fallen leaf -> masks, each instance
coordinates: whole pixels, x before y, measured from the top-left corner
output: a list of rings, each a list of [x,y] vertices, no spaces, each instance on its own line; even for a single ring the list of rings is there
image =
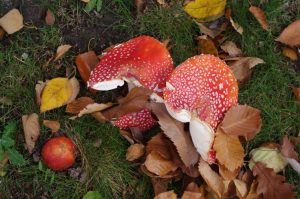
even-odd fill
[[[244,198],[248,192],[247,186],[246,183],[240,180],[236,179],[233,180],[233,181],[235,185],[237,193],[239,197],[240,198]]]
[[[200,20],[205,21],[211,21],[216,19],[220,17],[224,14],[225,4],[226,6],[226,0],[196,0],[188,2],[185,6],[184,4],[184,10],[191,16]]]
[[[261,8],[255,6],[251,6],[249,9],[249,11],[253,14],[256,19],[260,24],[263,29],[266,30],[267,30],[269,26],[268,27],[268,23],[264,12]]]
[[[248,140],[252,139],[260,130],[262,125],[261,112],[259,109],[256,109],[247,105],[237,105],[232,107],[226,112],[226,113],[224,118],[220,125],[220,127],[226,134],[238,136],[243,136]]]
[[[168,185],[171,181],[170,179],[155,178],[151,178],[151,180],[153,188],[155,195],[155,196],[159,195],[159,194],[167,191]]]
[[[2,40],[5,34],[5,32],[0,26],[0,42]]]
[[[168,2],[167,4],[166,0],[156,0],[158,4],[159,4],[164,7],[168,6]]]
[[[159,120],[158,122],[165,135],[170,138],[170,139],[174,144],[175,145],[180,157],[185,165],[187,167],[192,166],[196,164],[199,158],[199,154],[197,153],[196,149],[193,144],[190,136],[186,131],[185,133],[184,128],[183,123],[177,121],[171,117],[168,113],[164,104],[152,103],[151,103],[149,108],[150,108],[157,117]]]
[[[127,132],[129,131],[120,130],[120,132],[121,136],[125,138],[130,144],[134,144],[135,142],[131,133]]]
[[[201,193],[186,191],[185,190],[181,198],[182,199],[201,199],[202,195]]]
[[[137,13],[142,14],[145,9],[145,0],[135,0],[135,5],[137,9]]]
[[[300,45],[300,19],[298,19],[285,28],[280,35],[276,40],[277,41],[290,46],[296,46]]]
[[[177,196],[173,190],[171,191],[161,193],[154,198],[155,199],[177,199]]]
[[[145,146],[142,144],[134,144],[130,146],[127,150],[126,156],[126,160],[130,161],[134,161],[134,160],[138,159],[144,155],[145,151]]]
[[[0,25],[8,34],[12,34],[18,31],[23,28],[23,17],[19,11],[20,10],[14,9],[12,9],[2,17],[0,19]]]
[[[56,54],[53,59],[55,60],[53,61],[56,61],[62,57],[65,53],[67,53],[72,46],[67,44],[68,45],[62,45],[57,48]]]
[[[84,82],[87,82],[89,78],[91,72],[97,65],[99,61],[98,57],[97,56],[94,51],[90,51],[83,53],[76,56],[75,62],[80,75]]]
[[[46,82],[46,84],[42,92],[41,97],[41,101],[40,112],[42,113],[46,111],[52,110],[52,109],[60,107],[72,101],[77,95],[79,91],[79,85],[78,81],[74,77],[70,79],[66,78],[58,77]]]
[[[296,61],[298,58],[297,52],[291,48],[285,47],[284,47],[282,52],[284,56],[292,60],[292,61]]]
[[[43,120],[43,124],[47,127],[51,129],[52,133],[54,133],[58,132],[58,131],[60,128],[60,123],[58,121],[48,120]]]
[[[300,88],[296,87],[292,87],[293,92],[297,100],[300,101]]]
[[[238,57],[240,58],[236,58],[236,60],[231,63],[228,63],[236,78],[239,83],[245,83],[250,77],[252,72],[251,69],[256,65],[265,63],[262,59],[254,57]]]
[[[93,112],[95,113],[91,113],[92,118],[93,117],[98,121],[102,123],[104,123],[108,121],[107,117],[106,119],[105,116],[100,112]]]
[[[293,191],[293,187],[292,185],[285,182],[285,177],[280,175],[276,175],[276,174],[273,170],[273,169],[266,168],[262,163],[256,163],[256,164],[253,169],[253,173],[257,178],[258,185],[257,188],[257,194],[262,194],[264,199],[283,199],[281,198],[289,199],[293,199],[295,198],[295,194]]]
[[[213,41],[206,36],[208,35],[202,35],[204,36],[200,36],[197,38],[198,44],[198,53],[201,54],[211,54],[217,56],[218,56],[218,51]]]
[[[228,170],[224,165],[220,164],[219,165],[219,174],[226,180],[232,180],[236,178],[239,173],[240,169],[241,168],[238,168],[233,171]]]
[[[262,147],[258,147],[260,148],[253,149],[250,153],[251,158],[248,165],[251,170],[253,170],[253,168],[257,162],[259,162],[263,164],[268,168],[271,168],[277,173],[283,170],[287,164],[286,160],[285,159],[281,154],[279,150],[276,148]]]
[[[194,182],[190,182],[187,186],[185,190],[186,191],[192,192],[196,192],[200,193],[200,187]]]
[[[241,56],[243,54],[240,48],[238,48],[234,42],[230,41],[226,41],[225,43],[220,46],[220,47],[224,52],[228,53],[230,57],[234,57]]]
[[[200,30],[202,34],[207,35],[214,39],[214,38],[218,36],[226,29],[227,25],[227,23],[220,24],[222,25],[219,28],[215,29],[211,29],[205,26],[204,23],[195,22],[199,27]]]
[[[219,162],[220,163],[226,167],[229,171],[233,172],[237,169],[243,165],[244,155],[244,150],[237,136],[234,136],[226,134],[219,128],[217,130],[213,148],[216,152],[216,157]]]
[[[38,119],[38,115],[35,113],[28,115],[23,115],[22,117],[22,121],[24,133],[27,150],[28,150],[31,155],[35,146],[35,143],[39,137],[40,133],[40,127]]]
[[[237,192],[236,187],[233,181],[225,180],[224,182],[223,180],[224,186],[224,192],[222,196],[222,198],[238,199],[240,197],[237,197]],[[215,196],[214,198],[218,198],[218,199],[220,198]]]
[[[95,103],[94,102],[94,100],[92,98],[88,97],[81,97],[79,98],[68,104],[67,103],[66,112],[68,113],[77,114],[87,106],[87,105]]]
[[[230,9],[226,9],[225,14],[226,17],[230,22],[232,26],[238,33],[242,35],[243,33],[243,27],[239,25],[239,24],[234,21],[231,15],[231,11]]]
[[[39,82],[35,85],[36,99],[37,106],[38,104],[40,107],[41,103],[41,95],[43,90],[46,85],[46,82],[41,81],[37,81]]]
[[[53,25],[55,22],[55,17],[51,10],[48,9],[46,14],[45,21],[47,25]]]
[[[281,146],[281,152],[285,157],[294,159],[298,161],[299,159],[297,152],[296,152],[293,144],[289,139],[287,136],[284,136],[282,145]]]
[[[255,180],[251,185],[250,190],[248,194],[245,198],[246,199],[261,199],[261,197],[259,197],[256,191],[257,189],[257,184],[258,184]]]
[[[97,103],[89,104],[83,109],[78,113],[78,115],[70,119],[76,119],[78,117],[82,117],[83,115],[90,114],[100,111],[104,110],[112,106],[114,104],[110,102],[108,103],[102,104],[104,103],[99,104]]]
[[[208,164],[209,163],[205,162],[201,157],[199,163],[198,167],[200,174],[209,187],[215,192],[216,192],[219,197],[220,197],[223,195],[224,191],[224,184],[222,178],[215,172],[214,172]]]

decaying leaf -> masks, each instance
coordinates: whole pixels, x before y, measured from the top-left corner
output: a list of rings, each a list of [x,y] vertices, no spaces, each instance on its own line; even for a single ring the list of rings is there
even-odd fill
[[[110,102],[108,103],[102,104],[104,103],[98,104],[99,103],[88,104],[85,108],[80,111],[77,117],[80,117],[84,115],[93,113],[104,110],[112,106],[114,104]]]
[[[201,54],[211,54],[217,56],[218,56],[218,51],[213,41],[206,36],[208,35],[202,35],[197,38],[198,44],[198,53]]]
[[[155,199],[177,199],[177,196],[173,190],[171,191],[161,193],[154,198]]]
[[[55,17],[51,10],[48,9],[46,14],[45,21],[47,25],[53,25],[55,22]]]
[[[285,28],[278,38],[275,40],[282,43],[294,47],[292,46],[296,46],[300,45],[300,19],[298,19]]]
[[[215,29],[211,29],[209,28],[203,23],[196,22],[196,25],[197,23],[202,34],[207,35],[214,39],[216,37],[220,35],[227,27],[227,24],[229,24],[225,22],[220,25],[221,26]]]
[[[145,151],[145,146],[142,144],[134,144],[130,146],[127,150],[126,156],[126,160],[130,161],[134,161],[134,160],[138,159],[144,155]]]
[[[39,137],[40,133],[40,127],[38,119],[38,115],[35,113],[33,113],[29,115],[23,115],[22,117],[22,121],[24,133],[25,138],[26,146],[31,155],[35,146],[35,143]]]
[[[300,88],[296,87],[292,87],[293,92],[297,100],[300,101]]]
[[[58,121],[48,120],[43,120],[43,124],[47,127],[51,129],[52,133],[54,133],[58,132],[58,131],[60,128],[60,123]]]
[[[221,164],[219,164],[219,174],[226,180],[232,180],[236,178],[239,173],[240,169],[241,168],[238,168],[233,171],[228,170],[226,167]]]
[[[66,45],[62,45],[58,47],[55,55],[53,59],[55,60],[53,61],[56,61],[62,57],[65,53],[67,53],[72,46],[67,44]]]
[[[291,48],[285,47],[284,47],[282,51],[283,55],[293,61],[296,61],[298,58],[297,52]]]
[[[97,56],[94,51],[90,51],[83,53],[76,56],[75,62],[80,75],[84,82],[87,82],[89,78],[91,71],[95,68],[99,61],[98,57]]]
[[[262,194],[264,199],[283,199],[281,198],[288,199],[293,199],[295,198],[295,194],[293,191],[293,187],[292,185],[285,182],[285,177],[280,175],[276,175],[276,173],[271,169],[267,168],[261,163],[256,163],[256,164],[253,169],[253,173],[257,178],[258,185],[257,188],[257,194]]]
[[[46,82],[46,84],[42,92],[41,97],[41,102],[40,111],[41,113],[47,111],[60,107],[72,101],[75,99],[79,91],[79,85],[78,80],[74,77],[70,79],[66,78],[58,77]]]
[[[252,169],[254,169],[253,168],[257,162],[259,162],[266,166],[267,168],[271,168],[277,173],[283,170],[287,164],[286,160],[285,159],[277,148],[272,148],[263,146],[255,149],[254,149],[250,152],[251,158],[249,162],[249,168]]]
[[[234,21],[231,15],[231,10],[229,9],[227,9],[225,13],[225,15],[230,22],[232,26],[238,33],[242,35],[244,30],[243,31],[243,27],[239,25],[239,24]]]
[[[164,104],[153,103],[149,105],[151,110],[152,110],[159,120],[158,122],[165,135],[170,138],[170,139],[174,144],[175,145],[180,157],[185,165],[187,167],[195,165],[197,163],[199,156],[192,142],[190,135],[186,132],[185,133],[183,124],[177,121],[171,117],[168,113]]]
[[[68,104],[67,103],[66,112],[68,113],[77,114],[87,106],[87,105],[95,103],[94,102],[94,100],[92,98],[88,97],[81,97],[79,98]]]
[[[220,47],[224,52],[228,53],[230,57],[234,57],[241,56],[243,54],[240,48],[238,48],[236,44],[234,42],[230,41],[226,41],[225,43],[220,46]]]
[[[12,34],[18,31],[23,28],[23,17],[19,11],[20,10],[14,9],[12,9],[1,18],[0,19],[0,25],[8,34]]]
[[[256,109],[247,105],[238,105],[231,107],[226,113],[224,118],[220,126],[221,128],[226,134],[238,136],[243,136],[248,140],[252,139],[260,130],[262,125],[262,120],[260,115],[261,111],[258,109]]]
[[[239,83],[244,83],[250,78],[251,74],[251,69],[255,66],[259,64],[263,64],[264,62],[262,59],[254,57],[240,57],[238,58],[233,58],[234,61],[228,64],[233,72],[236,78]],[[229,59],[226,60],[229,61]]]
[[[214,143],[213,148],[216,152],[216,157],[219,163],[225,166],[229,171],[234,172],[234,171],[242,166],[244,158],[244,150],[240,142],[238,137],[226,134],[219,128],[218,128],[216,133],[216,137]]]
[[[200,159],[198,168],[200,173],[200,174],[205,181],[212,190],[217,193],[217,194],[220,198],[224,192],[224,184],[222,178],[215,172],[214,172],[208,164],[209,163],[205,162],[201,157]]]
[[[263,29],[266,30],[267,30],[269,26],[268,27],[268,23],[264,12],[261,8],[255,6],[251,6],[249,9],[249,10],[254,16],[260,24]]]

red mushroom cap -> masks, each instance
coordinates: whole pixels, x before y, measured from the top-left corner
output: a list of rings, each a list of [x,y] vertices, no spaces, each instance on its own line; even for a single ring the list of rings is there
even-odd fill
[[[236,79],[230,69],[225,62],[212,55],[199,55],[188,59],[177,67],[173,72],[167,82],[167,86],[164,92],[164,98],[168,109],[175,112],[175,114],[185,110],[191,114],[194,113],[200,120],[210,124],[212,128],[215,128],[219,122],[223,117],[225,112],[232,106],[237,104],[238,96],[238,87]]]
[[[98,90],[110,90],[115,88],[124,84],[124,80],[128,81],[132,80],[136,80],[134,83],[141,85],[151,90],[160,96],[162,96],[162,92],[165,85],[166,80],[173,70],[174,68],[172,59],[166,47],[160,41],[148,36],[140,36],[123,43],[115,46],[107,52],[105,52],[98,65],[92,72],[88,81],[88,86]]]
[[[130,127],[136,127],[140,129],[141,131],[145,131],[153,127],[157,122],[152,116],[151,111],[148,109],[146,108],[138,112],[129,113],[122,116],[117,120],[113,122],[114,125],[121,129],[126,130]]]

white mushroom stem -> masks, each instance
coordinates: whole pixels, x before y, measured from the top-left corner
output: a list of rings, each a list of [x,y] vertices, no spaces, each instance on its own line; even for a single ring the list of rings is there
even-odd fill
[[[212,147],[212,146],[214,139],[214,131],[209,124],[206,123],[197,118],[193,118],[190,122],[190,126],[189,127],[192,140],[198,152],[205,161],[208,161],[208,154]]]

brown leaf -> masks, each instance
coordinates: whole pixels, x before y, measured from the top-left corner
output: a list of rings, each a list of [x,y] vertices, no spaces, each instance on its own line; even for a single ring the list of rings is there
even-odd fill
[[[204,180],[213,191],[216,192],[219,197],[221,197],[224,192],[224,184],[222,178],[215,172],[214,172],[208,164],[209,163],[205,162],[201,157],[200,159],[198,168],[201,175]]]
[[[73,102],[76,98],[80,90],[80,86],[78,81],[75,77],[71,77],[73,78],[69,79],[69,82],[68,82],[70,86],[70,88],[72,92],[72,94],[68,100],[67,103],[69,103]]]
[[[56,61],[62,57],[65,53],[67,53],[72,46],[67,44],[68,45],[62,45],[57,48],[56,55],[54,57],[54,61]]]
[[[125,138],[130,144],[134,144],[135,142],[131,133],[127,132],[129,131],[120,130],[120,132],[121,136]]]
[[[287,136],[284,136],[283,141],[281,148],[281,152],[285,157],[295,159],[297,162],[299,159],[297,152],[295,150],[294,146]]]
[[[51,10],[48,9],[46,14],[45,21],[47,25],[53,25],[55,22],[55,17]]]
[[[106,118],[105,117],[101,112],[94,112],[92,113],[91,114],[92,118],[93,117],[98,121],[102,123],[104,123],[108,121],[110,121]]]
[[[185,190],[186,191],[192,192],[196,192],[200,193],[200,189],[198,185],[194,182],[190,182],[187,186]]]
[[[94,51],[90,51],[83,53],[76,56],[75,62],[80,75],[84,82],[87,82],[89,78],[91,72],[97,65],[99,61],[98,57],[97,56]]]
[[[2,40],[5,34],[5,32],[0,26],[0,42]]]
[[[135,0],[135,5],[137,9],[137,13],[140,14],[142,14],[145,9],[145,0]]]
[[[226,9],[225,15],[226,17],[230,22],[232,26],[238,33],[242,35],[243,33],[243,27],[239,25],[239,24],[234,21],[231,15],[231,11],[230,9]]]
[[[241,167],[243,165],[244,155],[244,150],[237,136],[234,136],[226,134],[219,128],[217,130],[213,148],[216,152],[216,157],[219,162],[220,163],[226,167],[229,171],[233,172],[237,169]]]
[[[238,136],[243,136],[248,140],[252,139],[260,130],[262,125],[262,122],[260,114],[261,111],[252,107],[245,105],[238,105],[231,107],[226,113],[224,118],[220,126],[220,127],[226,134]]]
[[[228,53],[230,57],[242,56],[241,55],[243,54],[240,48],[238,48],[234,42],[230,41],[226,41],[225,43],[220,46],[220,47],[224,52]]]
[[[7,152],[4,152],[3,157],[0,161],[0,177],[2,177],[6,175],[6,169],[5,169],[7,165],[9,160]]]
[[[177,199],[177,196],[173,190],[172,191],[161,193],[154,198],[155,199]]]
[[[171,117],[168,113],[164,104],[153,103],[149,105],[151,110],[152,110],[159,120],[158,122],[163,132],[174,144],[175,145],[180,157],[187,168],[196,164],[199,158],[199,154],[197,153],[196,149],[193,144],[190,136],[186,131],[185,133],[184,128],[183,123],[177,121]]]
[[[202,195],[201,193],[186,191],[185,190],[181,198],[182,199],[201,199]]]
[[[134,160],[138,159],[144,155],[145,151],[145,146],[142,144],[134,144],[130,146],[127,150],[126,156],[126,160],[130,161],[134,161]]]
[[[292,48],[284,47],[282,52],[284,56],[288,58],[293,61],[296,61],[298,58],[297,52],[293,49]]]
[[[209,36],[214,39],[216,37],[221,34],[225,29],[226,31],[227,26],[227,22],[222,23],[219,27],[215,29],[211,29],[207,27],[206,27],[204,23],[196,22],[197,26],[198,25],[201,32],[201,33]]]
[[[257,190],[257,194],[262,194],[264,199],[283,199],[281,198],[288,199],[293,199],[295,198],[295,194],[293,191],[293,187],[292,185],[285,182],[285,177],[280,175],[276,175],[276,173],[271,169],[267,168],[261,163],[256,163],[256,164],[253,169],[253,173],[257,178],[258,183]]]
[[[258,7],[254,6],[251,6],[249,9],[249,11],[253,14],[256,19],[260,24],[263,29],[266,30],[267,30],[269,26],[268,25],[268,24],[264,11]]]
[[[259,64],[263,64],[264,62],[262,59],[254,57],[239,57],[241,58],[237,58],[237,60],[233,62],[228,64],[233,72],[236,78],[239,83],[245,83],[250,77],[252,72],[251,69],[255,66]]]
[[[46,85],[46,83],[42,81],[38,81],[38,82],[35,86],[36,97],[36,101],[37,105],[39,105],[40,107],[41,101],[41,95],[43,90]]]
[[[58,131],[60,128],[60,123],[58,121],[48,120],[43,120],[43,124],[47,127],[51,129],[52,133],[54,133],[58,132]]]
[[[35,113],[28,115],[23,115],[22,117],[22,121],[23,125],[24,133],[25,138],[26,146],[31,155],[35,146],[35,143],[39,137],[40,133],[40,127],[38,119],[38,115]]]
[[[87,105],[95,103],[94,102],[94,100],[92,98],[88,97],[81,97],[79,98],[68,104],[67,103],[66,112],[68,113],[77,114],[87,106]]]
[[[239,197],[240,198],[244,198],[248,192],[247,186],[246,183],[240,180],[236,179],[233,180],[233,181],[235,185],[237,193],[237,194]]]
[[[8,34],[12,34],[18,31],[23,28],[23,17],[19,11],[20,10],[14,9],[12,9],[2,17],[0,19],[0,25]]]
[[[96,112],[104,110],[112,106],[114,104],[110,102],[109,103],[103,104],[104,103],[99,104],[97,103],[89,104],[83,109],[78,113],[77,117],[80,117],[87,114],[91,114]]]
[[[251,185],[250,190],[248,194],[245,199],[261,199],[260,195],[259,197],[256,191],[257,189],[257,184],[258,184],[255,180]]]
[[[217,56],[218,56],[218,51],[213,41],[206,36],[208,35],[202,35],[204,36],[200,36],[197,38],[198,44],[198,53],[201,54],[211,54]]]
[[[300,101],[300,88],[294,87],[292,87],[293,91],[294,94],[297,100]]]
[[[282,43],[294,47],[292,46],[296,46],[300,45],[300,18],[292,23],[287,27],[286,27],[280,35],[276,40]]]
[[[156,151],[152,151],[151,153],[147,155],[146,160],[144,164],[149,171],[159,176],[163,176],[168,174],[177,170],[178,166],[174,164],[174,162],[170,160],[168,160],[163,157],[162,157],[160,153]]]
[[[167,179],[157,178],[151,178],[151,180],[153,188],[155,195],[155,196],[159,195],[159,194],[167,191],[168,185],[171,181],[172,180]]]
[[[134,87],[127,95],[127,96],[118,100],[119,105],[109,109],[103,112],[103,115],[110,120],[110,119],[117,118],[128,113],[136,112],[140,111],[145,108],[149,98],[151,91],[148,90],[141,87]]]
[[[241,168],[238,168],[233,171],[229,171],[226,167],[221,164],[219,164],[219,174],[226,180],[232,180],[236,178],[239,173],[240,169]]]
[[[164,7],[168,6],[168,2],[167,4],[166,0],[156,0],[158,4],[159,4],[163,7]]]

